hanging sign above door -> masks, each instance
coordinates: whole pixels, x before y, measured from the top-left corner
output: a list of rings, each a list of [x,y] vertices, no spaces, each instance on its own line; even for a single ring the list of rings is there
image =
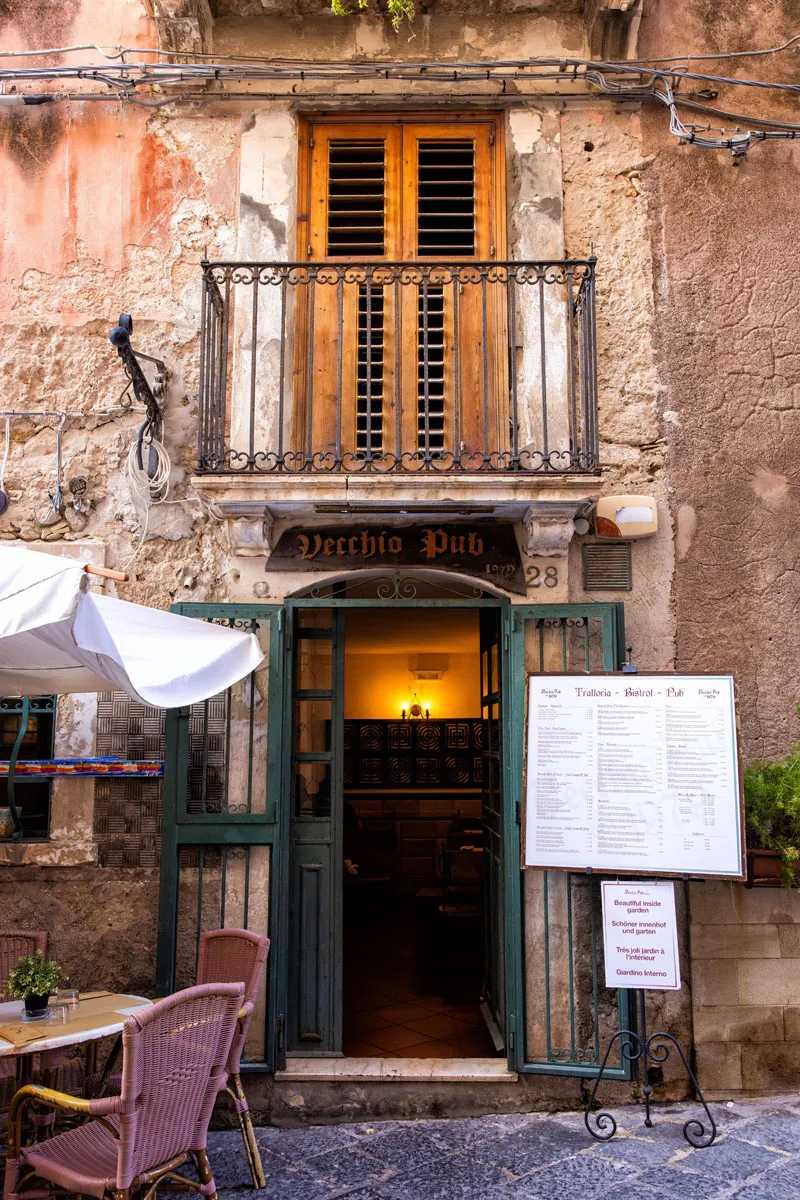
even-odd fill
[[[514,593],[525,594],[525,584],[514,527],[511,523],[456,523],[440,524],[432,523],[402,526],[350,525],[295,527],[284,532],[266,564],[267,570],[331,571],[340,568],[419,567],[450,570],[479,577]]]
[[[531,675],[529,690],[524,866],[732,878],[743,878],[743,829],[736,733],[733,680],[730,676],[626,675]]]

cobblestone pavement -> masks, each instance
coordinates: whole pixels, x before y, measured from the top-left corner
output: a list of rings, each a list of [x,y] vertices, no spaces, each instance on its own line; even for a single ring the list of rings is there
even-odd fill
[[[620,1129],[609,1144],[594,1144],[584,1128],[581,1114],[526,1114],[468,1119],[318,1126],[295,1130],[257,1129],[267,1181],[265,1200],[317,1200],[340,1197],[374,1200],[575,1200],[598,1196],[606,1200],[744,1200],[800,1200],[800,1095],[711,1107],[719,1132],[712,1148],[692,1150],[682,1138],[682,1122],[702,1112],[698,1106],[673,1104],[656,1110],[653,1128],[644,1128],[641,1108],[614,1109]],[[209,1153],[222,1200],[246,1200],[249,1177],[239,1134],[226,1132],[210,1134]]]

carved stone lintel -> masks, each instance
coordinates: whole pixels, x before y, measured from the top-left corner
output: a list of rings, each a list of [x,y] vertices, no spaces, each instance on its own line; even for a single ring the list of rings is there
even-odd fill
[[[229,545],[232,553],[239,557],[268,557],[273,548],[273,538],[274,518],[268,507],[258,514],[240,514],[224,513]]]
[[[564,557],[568,552],[570,542],[574,534],[574,520],[580,513],[581,502],[570,501],[559,503],[540,502],[529,507],[523,518],[524,532],[522,543],[522,550],[528,557]]]

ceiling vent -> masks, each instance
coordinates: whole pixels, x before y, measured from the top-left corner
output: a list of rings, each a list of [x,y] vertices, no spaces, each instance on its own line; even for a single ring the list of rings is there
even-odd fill
[[[630,591],[632,587],[632,566],[631,543],[627,542],[617,543],[585,543],[583,547],[583,586],[585,591]]]
[[[408,662],[409,671],[413,678],[420,680],[440,680],[449,668],[451,657],[447,654],[416,654],[409,655]]]

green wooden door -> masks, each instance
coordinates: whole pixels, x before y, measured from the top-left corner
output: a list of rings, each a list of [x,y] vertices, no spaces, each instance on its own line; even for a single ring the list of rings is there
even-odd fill
[[[288,933],[287,952],[288,989],[287,1053],[307,1055],[341,1054],[342,922],[342,779],[344,612],[330,607],[292,607],[288,657],[292,667],[291,710],[291,751]]]
[[[248,1036],[243,1069],[273,1069],[281,1057],[284,1004],[281,995],[276,934],[281,922],[279,889],[273,883],[281,874],[272,870],[272,856],[279,839],[282,772],[281,734],[283,702],[283,609],[277,605],[183,603],[172,607],[180,614],[254,632],[266,656],[257,670],[220,694],[190,708],[173,709],[167,712],[156,987],[161,996],[194,983],[199,934],[218,927],[244,927],[272,937],[272,951]]]
[[[530,869],[521,871],[521,824],[516,823],[513,832],[506,830],[506,868],[515,878],[508,890],[507,918],[510,954],[521,956],[521,965],[508,971],[509,986],[522,990],[508,1005],[523,1016],[514,1035],[509,1035],[510,1063],[519,1071],[589,1077],[597,1074],[604,1049],[615,1032],[629,1026],[629,992],[605,990],[602,977],[602,928],[598,877],[583,873]],[[505,698],[510,717],[505,745],[506,776],[521,818],[523,800],[526,697],[527,680],[533,673],[600,673],[620,670],[624,649],[624,614],[622,604],[589,604],[565,605],[515,605],[511,607]],[[631,1063],[621,1056],[621,1048],[607,1070],[610,1077],[630,1078]]]
[[[503,865],[504,851],[504,825],[502,775],[502,665],[500,615],[499,609],[482,609],[480,613],[480,659],[481,709],[484,743],[481,755],[482,765],[482,805],[484,884],[484,978],[482,1010],[497,1051],[505,1048],[506,1004],[505,971],[505,906]]]

